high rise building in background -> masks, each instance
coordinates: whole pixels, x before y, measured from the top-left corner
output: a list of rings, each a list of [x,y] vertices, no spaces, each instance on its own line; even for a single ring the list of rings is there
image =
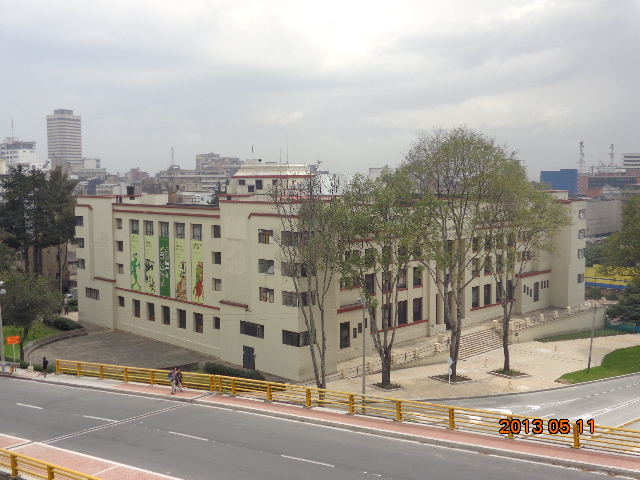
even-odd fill
[[[82,149],[81,126],[81,117],[73,114],[73,110],[59,109],[54,111],[54,115],[47,115],[47,124],[48,156],[51,161],[52,170],[58,166],[62,166],[65,171],[75,171],[83,166]]]

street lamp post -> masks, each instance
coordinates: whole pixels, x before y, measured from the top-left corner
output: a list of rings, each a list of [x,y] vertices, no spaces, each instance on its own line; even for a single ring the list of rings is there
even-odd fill
[[[360,298],[356,299],[362,306],[362,395],[364,396],[366,392],[365,366],[366,366],[365,358],[366,350],[365,351],[366,346],[365,313],[365,309],[366,303]]]
[[[5,373],[5,363],[4,342],[3,325],[2,320],[1,303],[0,305],[0,362],[2,366],[2,372]],[[6,293],[6,289],[2,288],[4,286],[4,282],[0,280],[0,297]]]

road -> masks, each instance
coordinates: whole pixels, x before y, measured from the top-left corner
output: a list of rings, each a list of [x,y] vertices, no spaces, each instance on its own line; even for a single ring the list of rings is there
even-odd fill
[[[308,480],[355,479],[386,479],[403,480],[431,478],[452,480],[533,478],[570,480],[595,478],[597,474],[410,442],[253,414],[244,413],[213,407],[70,387],[0,378],[0,433],[18,437],[180,478],[192,480],[231,479],[304,479]]]
[[[629,375],[597,382],[556,389],[520,394],[513,394],[471,399],[440,399],[439,403],[444,403],[450,405],[481,409],[496,409],[515,414],[549,418],[567,418],[573,421],[579,418],[588,419],[593,418],[597,424],[609,426],[627,425],[631,422],[637,423],[640,416],[640,375]],[[633,428],[639,428],[634,424]]]

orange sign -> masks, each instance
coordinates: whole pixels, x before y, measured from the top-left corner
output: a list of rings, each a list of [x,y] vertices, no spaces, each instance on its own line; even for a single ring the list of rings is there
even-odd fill
[[[19,344],[20,342],[20,337],[18,336],[11,336],[6,338],[7,345]]]

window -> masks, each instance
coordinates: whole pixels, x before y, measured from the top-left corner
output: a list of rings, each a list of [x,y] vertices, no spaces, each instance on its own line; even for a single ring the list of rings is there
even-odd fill
[[[398,325],[408,324],[407,311],[407,302],[406,300],[404,301],[399,301],[397,304],[398,321]]]
[[[240,321],[240,334],[246,335],[258,338],[264,338],[264,326],[260,324],[250,323],[252,322]]]
[[[375,284],[375,274],[371,273],[373,274],[365,274],[365,288],[368,292],[371,295],[375,295],[376,291]]]
[[[270,240],[273,235],[273,231],[269,230],[259,229],[258,232],[258,242],[262,244],[269,244]]]
[[[221,264],[221,252],[212,252],[213,259],[213,263],[216,264]]]
[[[577,283],[584,283],[584,274],[578,274]]]
[[[201,313],[195,313],[194,311],[194,331],[197,333],[203,333],[203,324],[204,326],[203,318],[203,314]]]
[[[514,298],[514,288],[512,280],[508,280],[507,282],[507,286],[506,290],[507,300],[513,300]]]
[[[84,248],[84,238],[76,238],[76,240],[75,241],[78,248]]]
[[[578,239],[584,239],[585,237],[585,231],[584,229],[580,229],[578,232]]]
[[[497,282],[496,284],[495,293],[496,303],[501,303],[502,301],[502,282]]]
[[[130,220],[130,233],[133,234],[139,234],[139,220]]]
[[[282,294],[282,304],[286,306],[290,306],[297,307],[298,305],[298,298],[296,293],[294,292],[287,292],[283,291]]]
[[[472,276],[479,276],[479,259],[477,258],[473,258],[472,261]]]
[[[479,286],[472,287],[472,308],[478,308],[479,306],[479,288]]]
[[[145,229],[145,235],[148,236],[153,236],[154,234],[154,222],[152,221],[146,221],[145,219],[144,223]]]
[[[414,298],[413,301],[413,322],[417,322],[421,320],[422,320],[422,298],[420,297],[418,298]]]
[[[414,267],[413,270],[413,286],[416,287],[422,286],[422,268],[420,267]]]
[[[274,303],[274,290],[272,289],[267,288],[263,287],[260,287],[259,292],[260,297],[258,298],[263,302]]]
[[[212,228],[212,234],[213,238],[221,238],[221,229],[220,225],[213,225]]]
[[[485,238],[484,245],[485,250],[491,250],[493,243],[492,237],[487,235]]]
[[[293,332],[285,330],[282,330],[282,342],[284,345],[288,345],[296,347],[303,347],[309,345],[309,336],[308,332]]]
[[[117,268],[118,274],[124,274],[124,264],[117,264]]]
[[[406,288],[407,286],[407,273],[406,269],[404,269],[398,273],[397,283],[397,287],[400,288]]]
[[[147,302],[147,317],[149,321],[155,321],[155,304],[150,302]]]
[[[253,193],[255,189],[255,186],[253,185],[249,185],[248,187],[248,191],[249,193]]]
[[[123,227],[123,222],[122,218],[116,218],[116,225],[117,229],[122,229]]]
[[[263,180],[256,179],[255,184],[256,190],[262,190],[263,188]]]
[[[244,180],[239,180],[239,185],[245,185],[246,183],[246,181]]]
[[[585,254],[585,249],[578,249],[578,257],[579,259],[584,258]]]
[[[496,272],[502,272],[503,268],[503,257],[504,256],[500,255],[496,257]]]
[[[493,271],[492,264],[492,260],[491,256],[487,255],[484,260],[484,264],[483,266],[484,270],[484,274],[491,274]]]
[[[302,263],[298,263],[282,262],[281,265],[281,272],[282,276],[295,277],[299,278],[302,277],[307,277],[307,273],[305,268]]]
[[[382,291],[385,292],[389,292],[391,289],[391,276],[390,272],[383,272],[382,275]]]
[[[586,217],[586,210],[584,209],[580,210],[579,211],[579,219],[585,219]]]
[[[140,300],[135,300],[135,298],[132,302],[133,308],[133,313],[134,317],[140,318],[141,314],[140,309]]]
[[[202,239],[202,225],[200,224],[193,224],[192,227],[192,240],[201,241]]]
[[[373,267],[375,264],[375,250],[372,248],[370,248],[365,250],[365,266],[368,267]]]
[[[539,300],[540,286],[540,282],[535,282],[534,284],[534,288],[533,293],[534,299],[533,297],[534,302],[540,301]]]
[[[259,259],[259,273],[273,274],[274,272],[274,261],[272,260],[263,259]]]
[[[351,347],[350,346],[350,337],[349,333],[350,329],[350,322],[342,322],[344,323],[340,323],[340,348],[342,349]]]
[[[316,300],[315,293],[313,292],[307,293],[309,292],[302,292],[299,296],[299,305],[301,306],[305,306],[314,305],[316,304]]]
[[[167,222],[159,222],[160,228],[160,236],[163,237],[168,237],[169,235],[169,223]]]
[[[75,226],[80,227],[84,226],[83,225],[83,216],[75,216]]]
[[[473,237],[472,240],[472,250],[474,251],[478,251],[480,248],[480,237]]]
[[[222,280],[220,279],[214,278],[213,281],[213,285],[214,291],[222,291]]]
[[[300,232],[284,231],[282,233],[282,244],[285,246],[296,246],[300,245],[304,243],[303,238],[304,234]]]
[[[118,296],[118,304],[120,307],[124,307],[125,305],[125,298],[122,296]]]
[[[175,223],[175,237],[178,239],[184,239],[185,237],[185,224],[183,223]]]
[[[491,284],[485,284],[483,288],[484,288],[484,304],[485,306],[491,304]]]
[[[80,269],[85,269],[85,260],[80,258],[78,259],[77,260],[77,268]]]
[[[177,309],[178,319],[178,328],[182,329],[186,329],[186,310],[181,309]]]
[[[124,248],[123,247],[123,241],[116,241],[117,247],[117,251],[122,252],[123,252]]]
[[[170,325],[170,307],[168,306],[164,306],[164,305],[161,307],[162,311],[162,323],[165,325]]]
[[[219,330],[220,330],[220,317],[214,316],[213,319],[213,328]]]

